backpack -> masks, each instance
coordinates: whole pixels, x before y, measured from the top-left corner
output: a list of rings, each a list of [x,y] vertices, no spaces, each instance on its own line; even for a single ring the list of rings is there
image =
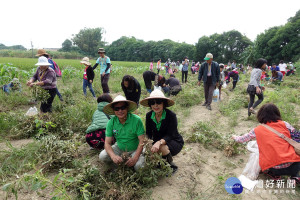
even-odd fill
[[[52,60],[52,61],[54,65],[54,70],[56,74],[57,77],[61,77],[62,74],[60,69],[58,65],[57,65],[55,61]]]
[[[107,61],[107,56],[105,56],[104,61],[105,59],[104,64],[105,66],[107,64],[106,59]],[[110,71],[112,71],[112,63],[110,63]]]

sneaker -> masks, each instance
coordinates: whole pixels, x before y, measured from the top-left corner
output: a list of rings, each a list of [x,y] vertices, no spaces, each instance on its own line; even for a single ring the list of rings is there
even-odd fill
[[[256,114],[255,110],[253,108],[251,109],[250,107],[249,111],[250,113],[255,114]]]
[[[202,106],[206,106],[208,104],[204,103],[203,102]]]
[[[208,105],[205,107],[209,110],[212,110],[210,105]]]

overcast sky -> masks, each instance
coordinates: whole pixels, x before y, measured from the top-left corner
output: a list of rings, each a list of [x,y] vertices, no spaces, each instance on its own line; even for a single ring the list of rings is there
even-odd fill
[[[2,0],[0,3],[1,12],[0,13],[0,42],[7,46],[16,45],[22,45],[29,50],[31,41],[33,42],[34,48],[60,48],[65,39],[72,39],[72,34],[76,34],[85,27],[90,28],[103,27],[105,30],[104,38],[106,42],[110,43],[118,39],[122,36],[133,36],[144,41],[170,39],[174,41],[195,44],[200,37],[235,29],[254,41],[257,35],[263,32],[270,27],[284,25],[289,17],[293,17],[300,8],[300,0],[182,0],[105,0],[86,0],[82,1],[68,0],[52,0],[48,1],[34,0]]]

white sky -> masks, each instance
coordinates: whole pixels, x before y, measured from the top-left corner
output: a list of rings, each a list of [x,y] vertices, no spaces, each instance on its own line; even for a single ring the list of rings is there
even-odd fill
[[[133,36],[144,41],[170,39],[177,42],[184,42],[192,44],[196,43],[200,37],[235,29],[244,34],[253,41],[258,34],[271,27],[285,24],[288,18],[293,17],[300,8],[300,0],[180,0],[96,0],[86,0],[82,1],[70,0],[51,0],[47,1],[35,0],[1,0],[0,5],[0,42],[7,46],[16,45],[22,45],[26,48],[30,49],[30,42],[32,41],[35,48],[60,48],[65,39],[72,39],[72,34],[76,34],[85,27],[90,28],[103,27],[106,32],[104,36],[105,40],[110,43],[118,39],[122,36]]]

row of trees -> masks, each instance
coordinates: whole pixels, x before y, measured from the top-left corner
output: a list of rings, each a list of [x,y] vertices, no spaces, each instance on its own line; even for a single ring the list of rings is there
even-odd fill
[[[0,43],[0,50],[26,50],[26,48],[24,46],[20,45],[6,46],[5,45]]]
[[[296,62],[300,57],[300,9],[294,17],[290,18],[284,26],[273,27],[258,35],[254,42],[238,31],[233,30],[219,34],[214,34],[210,36],[202,36],[195,45],[184,43],[179,43],[168,39],[160,41],[150,41],[146,42],[132,37],[126,37],[124,36],[108,45],[103,40],[104,28],[84,28],[70,40],[65,40],[60,51],[67,51],[65,52],[76,51],[93,57],[97,57],[97,49],[100,47],[105,47],[107,54],[112,60],[125,61],[148,61],[162,59],[163,62],[169,58],[172,60],[182,60],[186,55],[191,60],[201,61],[207,52],[211,52],[214,56],[214,60],[225,63],[229,61],[235,60],[240,63],[248,64],[252,64],[260,57],[266,58],[270,64],[273,62],[277,63],[281,60]]]

